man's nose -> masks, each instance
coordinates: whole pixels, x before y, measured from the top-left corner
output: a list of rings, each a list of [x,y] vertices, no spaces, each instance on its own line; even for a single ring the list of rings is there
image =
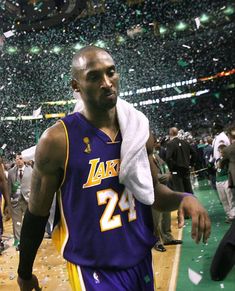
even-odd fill
[[[104,75],[102,80],[101,87],[102,88],[111,88],[112,86],[112,82],[111,82],[109,77],[106,75]]]

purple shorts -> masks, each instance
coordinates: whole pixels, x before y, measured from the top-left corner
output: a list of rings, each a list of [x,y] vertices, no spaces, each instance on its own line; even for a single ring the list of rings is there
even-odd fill
[[[139,264],[133,267],[122,270],[114,270],[100,269],[88,267],[83,267],[74,265],[68,262],[68,269],[69,279],[73,290],[104,291],[154,291],[154,284],[152,264],[152,257],[151,252]]]

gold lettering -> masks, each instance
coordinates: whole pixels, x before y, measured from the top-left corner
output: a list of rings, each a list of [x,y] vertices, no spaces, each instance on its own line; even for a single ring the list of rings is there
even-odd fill
[[[100,159],[98,158],[99,159],[94,159],[89,161],[89,163],[91,166],[89,173],[88,178],[86,182],[83,186],[83,188],[86,188],[91,187],[97,185],[99,185],[101,183],[101,179],[99,178],[95,178],[95,173],[98,162],[99,164]]]
[[[105,178],[114,177],[118,175],[118,171],[119,159],[114,160],[106,161],[106,169]],[[115,170],[116,165],[117,167]]]
[[[101,162],[99,165],[94,178],[96,180],[101,180],[105,178],[105,169],[104,162]]]
[[[90,166],[91,165],[87,180],[85,184],[83,184],[83,188],[94,187],[92,186],[100,185],[101,181],[104,179],[118,176],[119,171],[120,167],[120,160],[118,159],[106,161],[105,165],[103,161],[99,163],[100,159],[98,158],[99,159],[94,159],[89,161]]]

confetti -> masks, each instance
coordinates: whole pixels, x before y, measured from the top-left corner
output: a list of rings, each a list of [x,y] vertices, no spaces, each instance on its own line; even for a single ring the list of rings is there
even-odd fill
[[[196,272],[189,268],[188,269],[188,275],[190,280],[193,284],[198,285],[200,282],[202,278],[202,276]]]
[[[4,33],[3,33],[6,38],[9,38],[14,35],[14,31],[8,31]]]

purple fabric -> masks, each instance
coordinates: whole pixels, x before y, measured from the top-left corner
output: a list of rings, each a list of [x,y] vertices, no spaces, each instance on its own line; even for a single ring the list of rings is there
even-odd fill
[[[63,208],[69,232],[69,237],[64,250],[64,258],[74,264],[82,266],[89,266],[103,268],[110,268],[121,269],[131,267],[139,263],[152,248],[156,240],[153,234],[153,226],[150,206],[146,206],[135,200],[134,210],[136,211],[136,219],[130,220],[129,215],[131,210],[121,207],[120,203],[123,196],[124,186],[119,183],[118,175],[107,174],[108,163],[120,160],[121,134],[118,134],[115,142],[111,142],[110,138],[103,132],[92,125],[80,113],[75,113],[64,118],[63,120],[67,127],[69,140],[69,156],[66,177],[65,181],[61,188]],[[93,175],[95,180],[99,180],[96,185],[86,186],[92,165],[95,160],[98,161],[93,171]],[[101,221],[105,221],[105,225],[111,225],[111,222],[118,218],[121,222],[119,227],[112,227],[108,230],[103,230]],[[102,193],[110,195],[102,204],[101,199]],[[89,141],[90,152],[86,152],[88,144],[83,141]],[[115,171],[119,171],[119,165],[116,163]],[[101,168],[101,173],[97,170]],[[98,179],[99,175],[102,179]],[[113,197],[116,199],[115,203]]]
[[[97,269],[93,268],[85,267],[81,267],[81,270],[86,290],[101,291],[127,291],[154,291],[154,284],[152,268],[152,260],[151,253],[149,253],[144,260],[134,267],[123,270],[118,271]]]

